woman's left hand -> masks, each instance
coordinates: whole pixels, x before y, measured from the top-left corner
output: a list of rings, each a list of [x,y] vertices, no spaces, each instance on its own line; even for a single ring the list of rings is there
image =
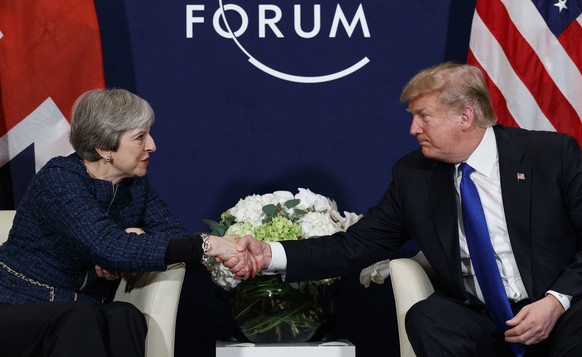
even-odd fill
[[[103,278],[110,281],[117,280],[123,277],[123,272],[110,272],[104,269],[97,265],[95,265],[95,270],[98,277]]]
[[[97,265],[95,265],[95,270],[98,277],[103,278],[110,281],[117,280],[123,277],[123,272],[115,272],[117,271],[111,272],[106,270]],[[125,229],[125,233],[129,233],[144,234],[145,233],[143,229],[138,227],[129,227]]]
[[[144,234],[145,232],[142,228],[136,227],[129,227],[125,229],[125,232],[128,233]]]

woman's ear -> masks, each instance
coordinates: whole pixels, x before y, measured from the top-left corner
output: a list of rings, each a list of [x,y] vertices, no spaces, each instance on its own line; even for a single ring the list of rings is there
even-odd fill
[[[98,148],[95,148],[96,152],[101,156],[101,158],[109,162],[110,160],[111,162],[111,150],[106,150]]]

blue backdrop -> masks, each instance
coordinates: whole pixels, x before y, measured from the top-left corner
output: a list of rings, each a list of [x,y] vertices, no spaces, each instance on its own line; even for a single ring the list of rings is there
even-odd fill
[[[236,41],[229,37],[225,22],[213,20],[220,0],[166,1],[138,0],[113,1],[96,0],[102,36],[107,86],[130,89],[150,102],[158,117],[153,132],[158,149],[150,161],[149,177],[159,192],[184,224],[192,231],[206,230],[201,218],[219,219],[219,214],[247,195],[303,187],[335,199],[341,210],[363,213],[380,198],[390,182],[391,166],[398,158],[417,147],[415,139],[408,134],[410,118],[399,98],[401,88],[419,69],[448,60],[465,63],[474,1],[436,0],[393,1],[387,0],[343,0],[320,2],[307,0],[262,2],[237,0],[224,3],[231,32],[240,32]],[[389,283],[364,289],[355,274],[334,286],[335,332],[337,337],[350,339],[356,344],[358,356],[398,355],[398,345],[393,303]],[[200,277],[204,272],[190,271],[183,295],[177,345],[177,354],[192,350],[192,336],[201,335],[209,338],[230,331],[227,297],[220,292],[209,288]],[[364,59],[370,61],[350,73],[332,80],[324,76],[347,70]],[[201,318],[208,322],[203,329],[197,327]],[[321,16],[313,16],[318,4]],[[300,7],[300,18],[294,11],[296,5]]]

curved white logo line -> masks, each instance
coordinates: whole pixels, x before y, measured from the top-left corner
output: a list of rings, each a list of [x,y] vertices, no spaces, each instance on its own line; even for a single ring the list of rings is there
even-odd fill
[[[230,34],[232,39],[243,53],[249,58],[249,62],[262,71],[270,75],[283,80],[300,83],[320,83],[335,80],[349,75],[360,69],[370,61],[366,56],[353,65],[340,71],[326,75],[314,76],[303,76],[288,74],[274,69],[264,64],[252,56],[240,43],[231,29],[226,17],[222,0],[219,0],[220,9],[222,18],[227,29]]]

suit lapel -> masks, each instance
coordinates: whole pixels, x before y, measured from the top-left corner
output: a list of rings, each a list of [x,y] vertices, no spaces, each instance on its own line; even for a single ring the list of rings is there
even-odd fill
[[[434,170],[428,176],[428,190],[430,198],[431,207],[434,217],[434,228],[437,234],[439,242],[445,257],[449,272],[454,272],[455,276],[451,279],[458,284],[462,291],[464,290],[462,281],[459,243],[458,232],[458,218],[454,184],[454,165],[435,162]]]
[[[499,166],[504,208],[508,232],[514,254],[523,282],[531,297],[533,286],[531,260],[531,238],[530,224],[531,186],[532,179],[531,174],[531,165],[522,162],[524,152],[519,147],[515,146],[509,135],[498,127],[494,127],[496,136],[499,156]]]

